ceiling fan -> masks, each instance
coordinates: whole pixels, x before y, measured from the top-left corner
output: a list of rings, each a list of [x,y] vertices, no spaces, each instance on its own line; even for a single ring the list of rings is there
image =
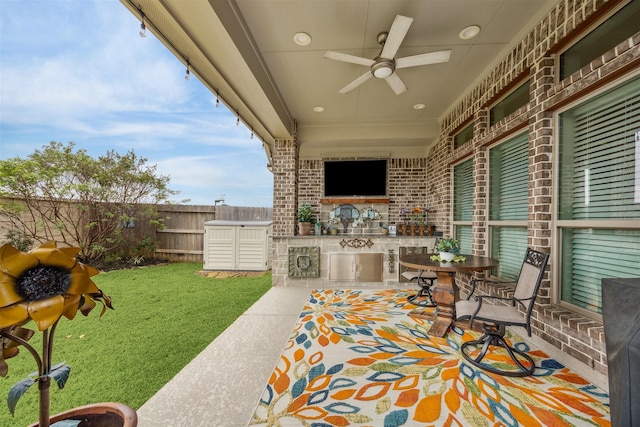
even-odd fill
[[[346,94],[372,77],[384,79],[395,93],[397,95],[404,93],[408,89],[396,72],[397,69],[446,62],[450,59],[451,50],[446,50],[421,54],[400,58],[394,58],[413,21],[413,18],[397,15],[389,31],[378,33],[377,40],[382,47],[381,51],[375,59],[370,59],[342,53],[327,51],[324,57],[329,59],[362,65],[370,66],[370,70],[340,90],[339,93]]]

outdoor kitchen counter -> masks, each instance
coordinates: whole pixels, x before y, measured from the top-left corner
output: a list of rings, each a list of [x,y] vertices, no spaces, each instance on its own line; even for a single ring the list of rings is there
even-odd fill
[[[321,237],[320,238],[361,238],[379,238],[402,239],[425,239],[434,238],[437,236],[421,236],[399,235],[385,235],[377,233],[369,233],[365,234],[351,233],[343,234],[345,233],[334,234],[336,235],[328,234],[324,234],[319,236],[313,235],[303,235],[305,236],[298,235],[288,237],[290,238],[299,238],[304,239]]]
[[[424,248],[433,249],[436,237],[430,236],[393,236],[377,234],[350,234],[272,237],[272,282],[274,286],[288,286],[321,288],[344,286],[354,286],[354,282],[345,282],[330,280],[331,258],[335,259],[336,255],[352,256],[356,254],[380,254],[382,258],[382,281],[370,282],[355,282],[357,286],[381,288],[395,287],[399,286],[399,262],[400,248]],[[314,273],[301,277],[290,270],[292,260],[301,253],[313,257]]]

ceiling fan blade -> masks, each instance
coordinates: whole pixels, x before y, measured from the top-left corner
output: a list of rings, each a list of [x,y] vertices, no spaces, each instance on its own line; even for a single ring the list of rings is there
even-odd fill
[[[401,44],[413,21],[413,18],[397,15],[390,29],[382,50],[380,57],[387,59],[393,59],[397,52]]]
[[[369,59],[347,54],[329,51],[324,54],[324,58],[345,62],[357,64],[361,65],[370,66],[374,63],[374,60]]]
[[[393,74],[386,78],[385,80],[397,96],[407,91],[407,87],[406,86],[399,76],[395,73],[393,73]]]
[[[343,88],[338,92],[341,94],[345,94],[349,92],[357,87],[372,77],[372,73],[368,71],[368,72],[364,74]]]
[[[445,50],[441,51],[427,53],[395,59],[395,65],[396,69],[425,65],[445,62],[449,61],[451,50]]]

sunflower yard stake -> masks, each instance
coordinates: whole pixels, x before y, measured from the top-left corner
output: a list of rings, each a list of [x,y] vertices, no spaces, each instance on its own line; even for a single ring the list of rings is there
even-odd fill
[[[46,427],[50,426],[49,417],[50,387],[52,378],[60,389],[64,387],[70,372],[70,367],[63,363],[52,365],[52,352],[56,327],[62,316],[72,320],[79,310],[86,317],[98,301],[104,305],[100,316],[109,308],[113,309],[110,298],[99,289],[90,278],[100,271],[77,261],[76,256],[81,248],[58,248],[56,242],[48,242],[27,253],[20,251],[7,243],[0,247],[0,347],[0,376],[6,376],[9,368],[5,360],[18,355],[20,345],[27,349],[37,363],[38,371],[34,375],[19,382],[11,388],[7,401],[10,410],[13,415],[19,398],[33,385],[37,383],[39,391],[39,427]],[[36,327],[43,334],[42,353],[38,352],[29,342],[35,331],[22,327],[31,321],[35,322]]]

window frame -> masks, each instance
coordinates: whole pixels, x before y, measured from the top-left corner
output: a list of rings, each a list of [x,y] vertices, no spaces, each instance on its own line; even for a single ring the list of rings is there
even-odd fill
[[[593,229],[616,230],[640,230],[638,219],[621,219],[617,218],[603,219],[563,220],[559,218],[560,173],[559,152],[561,142],[560,121],[561,114],[582,104],[590,101],[602,95],[606,92],[616,88],[640,76],[640,70],[637,70],[604,85],[589,93],[559,108],[553,112],[554,143],[553,149],[552,182],[552,227],[551,234],[552,242],[551,253],[554,266],[562,266],[562,250],[563,246],[562,237],[563,229]],[[562,300],[562,268],[553,268],[552,276],[551,303],[598,321],[602,322],[602,315]]]
[[[454,133],[452,137],[453,139],[452,145],[454,150],[464,146],[468,143],[472,141],[474,137],[475,123],[473,120],[468,123],[463,125],[463,127],[458,131]],[[471,138],[468,139],[461,143],[458,142],[458,137],[467,131],[470,127],[471,131]]]
[[[488,117],[487,117],[489,128],[491,128],[503,120],[510,116],[516,112],[521,108],[527,105],[531,102],[531,95],[530,91],[531,85],[531,77],[527,76],[516,84],[509,90],[489,105],[487,108]],[[501,119],[497,120],[498,121],[493,120],[493,110],[499,105],[515,94],[518,90],[522,89],[527,84],[529,89],[527,92],[528,96],[527,102],[519,106],[515,109],[509,113],[504,115]]]
[[[556,53],[557,60],[555,61],[554,68],[554,78],[556,83],[561,82],[571,76],[571,74],[567,75],[564,79],[561,79],[561,56],[586,37],[590,35],[593,31],[608,20],[614,15],[635,0],[624,0],[613,7],[585,28]],[[599,56],[590,59],[584,66],[586,66]],[[610,48],[615,48],[615,45]]]

